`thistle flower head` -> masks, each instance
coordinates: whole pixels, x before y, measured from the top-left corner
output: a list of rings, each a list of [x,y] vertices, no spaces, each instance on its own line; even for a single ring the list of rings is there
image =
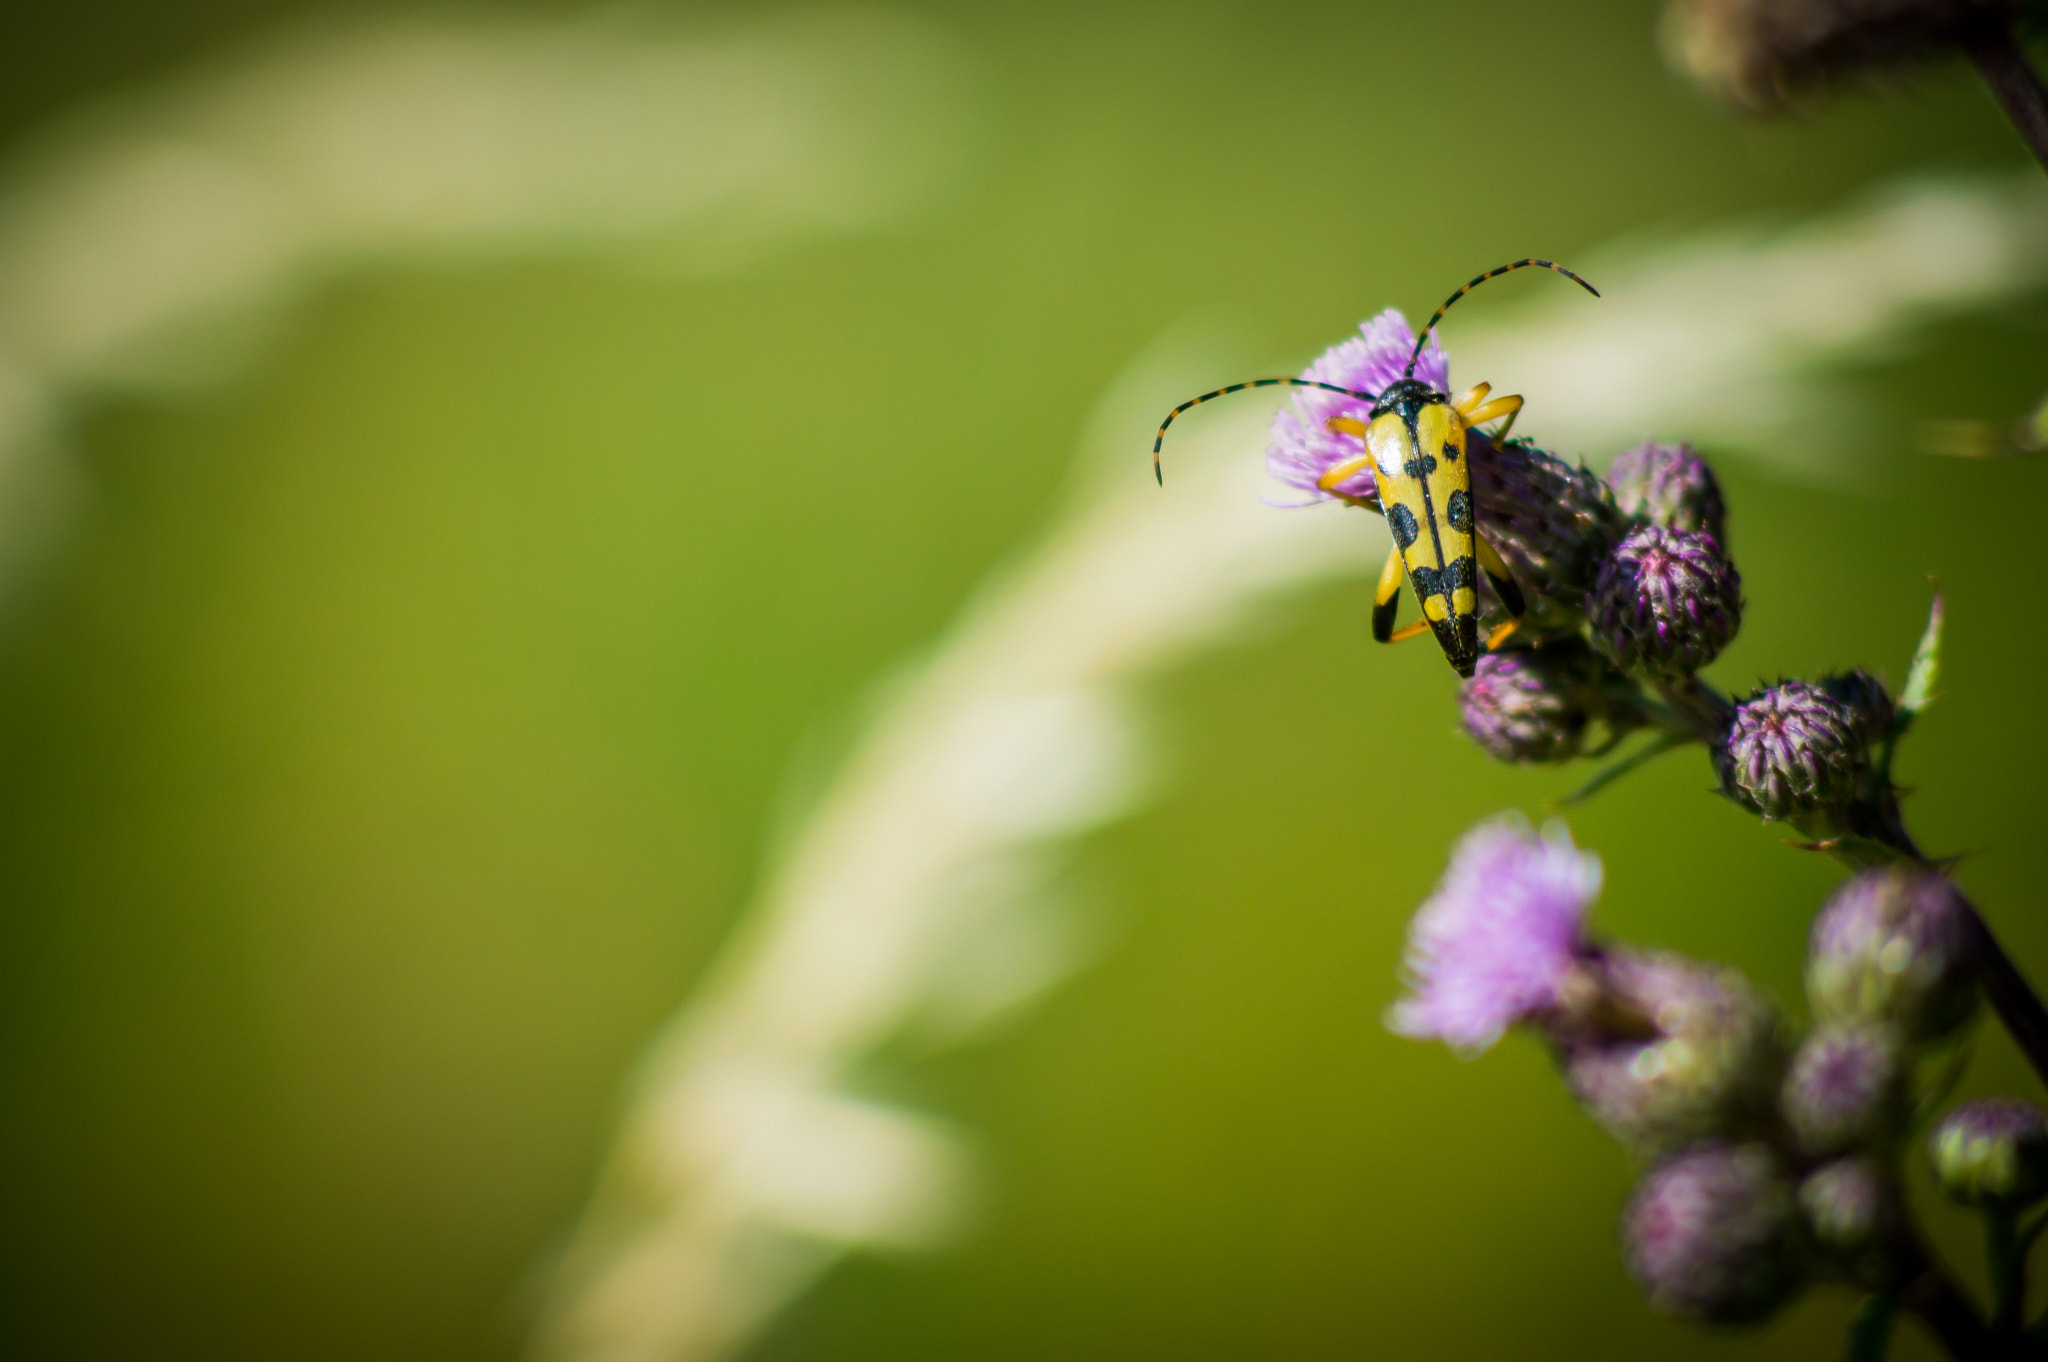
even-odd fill
[[[1584,601],[1600,564],[1627,526],[1606,483],[1586,467],[1569,463],[1518,438],[1497,444],[1482,430],[1468,432],[1468,455],[1477,520],[1527,596],[1530,609],[1521,626],[1520,638],[1541,638],[1576,632],[1582,623]],[[1490,625],[1504,617],[1489,600],[1486,622]]]
[[[1764,1145],[1706,1143],[1651,1169],[1631,1194],[1622,1218],[1623,1249],[1628,1268],[1656,1309],[1699,1323],[1732,1324],[1759,1321],[1784,1303],[1801,1285],[1803,1274],[1802,1240],[1791,1183],[1773,1153]]]
[[[1345,417],[1362,422],[1369,420],[1370,402],[1317,389],[1297,389],[1290,405],[1276,412],[1266,458],[1271,476],[1320,500],[1333,499],[1332,493],[1319,488],[1318,480],[1334,466],[1365,452],[1362,439],[1330,431],[1325,424],[1331,417]],[[1299,377],[1375,395],[1402,376],[1416,338],[1401,312],[1391,308],[1361,324],[1360,334],[1325,351]],[[1442,391],[1448,388],[1448,362],[1440,343],[1432,335],[1417,364],[1414,377]],[[1355,498],[1375,498],[1378,489],[1369,463],[1334,490]]]
[[[1648,524],[1633,529],[1602,559],[1585,607],[1597,643],[1617,665],[1672,676],[1688,674],[1711,662],[1739,629],[1742,607],[1740,574],[1710,534]]]
[[[1809,1035],[1793,1055],[1783,1090],[1780,1109],[1792,1134],[1806,1154],[1827,1155],[1877,1140],[1900,1123],[1904,1115],[1906,1056],[1902,1038],[1895,1029],[1882,1023],[1821,1026]]]
[[[1877,1160],[1867,1156],[1855,1156],[1827,1162],[1806,1176],[1796,1193],[1800,1210],[1815,1240],[1824,1247],[1845,1254],[1859,1253],[1886,1241],[1901,1221],[1897,1184]]]
[[[1973,26],[1988,21],[2003,26],[2021,10],[2017,0],[1675,0],[1667,6],[1663,37],[1669,57],[1703,86],[1732,103],[1758,111],[1782,110],[1804,93],[1846,78],[1867,78],[1892,69],[1921,63],[1965,41]]]
[[[1939,1121],[1929,1135],[1928,1151],[1937,1185],[1952,1199],[1971,1206],[2023,1207],[2048,1195],[2048,1121],[2036,1107],[2013,1098],[1992,1098],[1965,1103]]]
[[[1895,715],[1895,703],[1882,681],[1868,670],[1856,668],[1845,672],[1830,673],[1822,676],[1818,684],[1821,691],[1842,704],[1849,714],[1854,728],[1867,749],[1882,741],[1890,729]]]
[[[1767,819],[1803,821],[1838,812],[1853,793],[1867,758],[1851,714],[1841,703],[1805,682],[1789,681],[1757,692],[1739,703],[1715,759],[1725,792],[1739,803]]]
[[[1807,992],[1815,1016],[1826,1023],[1886,1022],[1896,1026],[1909,1041],[1929,1041],[1950,1033],[1968,1021],[1978,1004],[1976,931],[1970,907],[1947,876],[1924,868],[1897,866],[1863,871],[1836,890],[1813,923],[1805,975]]]
[[[1389,1012],[1389,1028],[1410,1038],[1443,1040],[1465,1053],[1485,1050],[1511,1025],[1555,1007],[1586,950],[1585,919],[1600,889],[1601,871],[1597,857],[1577,851],[1561,826],[1536,833],[1518,818],[1506,817],[1478,826],[1461,840],[1437,889],[1412,920],[1404,966],[1410,993]]]
[[[1709,966],[1672,953],[1616,950],[1605,953],[1593,968],[1600,997],[1554,1033],[1564,1050],[1565,1080],[1579,1102],[1613,1137],[1645,1159],[1673,1152],[1705,1138],[1740,1135],[1766,1128],[1784,1064],[1783,1030],[1777,1011],[1734,970]]]
[[[1670,529],[1704,533],[1725,545],[1725,505],[1718,482],[1710,467],[1689,444],[1673,445],[1647,442],[1618,456],[1609,467],[1607,479],[1622,514]]]
[[[1539,647],[1483,655],[1461,689],[1462,722],[1466,732],[1484,749],[1501,761],[1525,763],[1563,762],[1576,755],[1589,722],[1603,711],[1603,663],[1582,641],[1574,635]]]

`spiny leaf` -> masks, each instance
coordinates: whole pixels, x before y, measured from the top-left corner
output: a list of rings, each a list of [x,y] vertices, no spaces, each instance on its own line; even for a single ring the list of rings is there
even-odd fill
[[[1691,734],[1666,733],[1628,756],[1603,769],[1572,793],[1550,803],[1549,808],[1560,810],[1582,803],[1607,785],[1630,773],[1656,757],[1694,740]]]
[[[1927,624],[1913,656],[1898,707],[1902,728],[1934,701],[1940,677],[1940,659],[1944,614],[1943,598],[1938,589],[1932,600]]]

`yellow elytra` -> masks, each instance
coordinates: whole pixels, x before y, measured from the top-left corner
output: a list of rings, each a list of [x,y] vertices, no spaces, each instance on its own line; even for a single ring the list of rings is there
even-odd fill
[[[1331,432],[1360,438],[1364,451],[1327,469],[1318,480],[1319,489],[1386,516],[1394,542],[1375,591],[1372,630],[1376,641],[1393,642],[1431,631],[1459,676],[1471,677],[1479,657],[1511,633],[1525,610],[1525,600],[1511,573],[1476,521],[1467,456],[1467,430],[1497,418],[1507,418],[1493,438],[1502,439],[1524,402],[1518,394],[1489,399],[1490,384],[1478,383],[1456,400],[1412,376],[1427,340],[1450,307],[1480,283],[1520,268],[1537,266],[1565,275],[1597,297],[1599,292],[1577,274],[1553,262],[1529,257],[1475,277],[1448,297],[1419,335],[1402,377],[1375,395],[1313,380],[1286,378],[1256,379],[1215,390],[1177,406],[1160,426],[1154,445],[1155,477],[1166,428],[1185,410],[1229,393],[1267,386],[1308,387],[1347,395],[1372,403],[1368,421],[1333,416],[1325,424]],[[1480,645],[1478,577],[1483,571],[1510,618]],[[1397,631],[1398,591],[1404,574],[1412,586],[1424,618]],[[1353,498],[1335,490],[1367,466],[1373,470],[1378,493],[1371,499]]]

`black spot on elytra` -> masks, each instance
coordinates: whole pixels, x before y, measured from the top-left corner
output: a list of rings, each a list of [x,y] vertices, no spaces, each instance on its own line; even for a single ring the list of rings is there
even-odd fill
[[[1413,513],[1406,506],[1396,503],[1387,509],[1387,520],[1394,539],[1399,548],[1405,551],[1416,542],[1419,532],[1419,526]]]
[[[1460,456],[1460,452],[1455,442],[1447,440],[1442,447],[1442,453],[1446,462],[1456,462]]]
[[[1409,477],[1420,479],[1435,471],[1438,465],[1434,456],[1424,453],[1404,462],[1403,472]]]
[[[1423,566],[1412,569],[1415,590],[1419,597],[1442,596],[1448,601],[1450,596],[1460,588],[1473,588],[1476,580],[1476,564],[1473,557],[1465,556],[1454,560],[1442,569]]]
[[[1454,489],[1448,500],[1446,513],[1449,522],[1453,529],[1462,533],[1472,532],[1473,524],[1470,494],[1464,489]]]

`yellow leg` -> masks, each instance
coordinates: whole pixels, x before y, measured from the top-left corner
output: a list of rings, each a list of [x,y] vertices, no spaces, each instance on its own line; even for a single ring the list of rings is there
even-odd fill
[[[1362,454],[1335,464],[1319,478],[1317,484],[1319,489],[1327,491],[1343,483],[1360,471],[1374,466],[1374,460],[1371,454]]]
[[[1398,595],[1405,568],[1398,547],[1389,552],[1375,589],[1372,619],[1372,635],[1377,642],[1385,643],[1393,640],[1393,623],[1398,610]]]
[[[1506,395],[1478,404],[1468,412],[1461,412],[1468,426],[1477,426],[1503,416],[1513,417],[1525,403],[1521,395]]]
[[[1363,439],[1367,431],[1366,423],[1347,417],[1338,416],[1329,418],[1324,423],[1327,429],[1333,433],[1346,434]]]
[[[1431,630],[1431,623],[1426,619],[1418,619],[1391,634],[1385,642],[1398,643],[1419,636]]]
[[[1454,402],[1453,406],[1468,425],[1475,424],[1469,414],[1480,406],[1485,400],[1491,389],[1488,383],[1482,382],[1469,389]]]
[[[1504,622],[1489,633],[1485,645],[1486,651],[1493,651],[1516,630],[1521,622],[1518,617]]]

